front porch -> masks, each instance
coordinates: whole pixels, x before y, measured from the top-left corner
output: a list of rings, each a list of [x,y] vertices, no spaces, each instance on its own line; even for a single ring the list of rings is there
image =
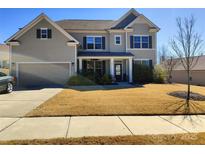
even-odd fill
[[[133,79],[132,78],[133,66],[132,61],[133,63],[133,55],[132,55],[129,53],[119,53],[121,54],[113,53],[116,55],[112,55],[112,53],[110,52],[106,54],[105,53],[107,52],[103,52],[103,56],[99,56],[101,55],[99,51],[95,56],[94,52],[91,53],[93,55],[89,55],[88,56],[89,52],[86,52],[85,54],[84,52],[82,57],[81,54],[78,56],[78,72],[82,72],[87,71],[97,74],[96,73],[100,76],[102,76],[105,74],[110,75],[114,81],[119,82],[128,82],[132,83]]]

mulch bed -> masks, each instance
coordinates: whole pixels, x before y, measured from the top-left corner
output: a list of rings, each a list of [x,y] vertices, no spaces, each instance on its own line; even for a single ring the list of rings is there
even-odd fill
[[[205,95],[199,94],[200,93],[195,93],[191,92],[190,95],[190,99],[196,101],[205,101]],[[185,99],[186,99],[187,95],[187,92],[185,91],[175,91],[167,94],[169,94],[169,95],[180,98]]]

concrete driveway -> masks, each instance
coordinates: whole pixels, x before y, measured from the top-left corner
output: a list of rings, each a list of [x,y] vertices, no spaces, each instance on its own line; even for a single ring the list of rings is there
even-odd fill
[[[15,91],[9,94],[0,94],[0,117],[13,117],[17,118],[18,117],[22,117],[27,113],[41,104],[58,93],[63,89],[60,88],[44,88],[46,89],[34,90],[27,90]]]

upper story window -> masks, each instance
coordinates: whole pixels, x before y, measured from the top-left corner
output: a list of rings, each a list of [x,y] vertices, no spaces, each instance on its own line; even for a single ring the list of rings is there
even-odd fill
[[[39,28],[41,29],[37,29],[37,38],[40,39],[51,39],[52,37],[52,33],[51,29],[45,28]]]
[[[115,35],[115,45],[121,45],[121,35]]]
[[[86,40],[87,40],[86,45],[87,43],[87,49],[102,49],[102,37],[100,36],[88,36]]]
[[[152,48],[152,36],[148,36],[134,35],[135,36],[130,36],[130,48],[142,48],[146,49],[148,48]]]
[[[84,49],[88,49],[95,50],[105,49],[105,37],[99,36],[87,36],[82,39],[84,39],[83,43],[84,41]]]

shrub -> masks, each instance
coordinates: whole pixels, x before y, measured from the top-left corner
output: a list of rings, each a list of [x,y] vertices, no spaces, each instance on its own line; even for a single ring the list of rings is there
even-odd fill
[[[87,78],[81,75],[76,75],[71,77],[70,77],[67,83],[68,85],[73,86],[82,86],[95,85],[95,82],[94,82]]]
[[[106,75],[103,75],[100,81],[100,84],[105,85],[113,84],[112,83],[112,77],[110,75],[104,74]]]
[[[133,80],[135,83],[149,83],[153,81],[153,73],[152,68],[146,65],[140,64],[134,64]]]
[[[158,65],[157,64],[154,68],[153,73],[153,81],[156,83],[164,83],[165,82],[166,72],[163,68],[162,66]]]

